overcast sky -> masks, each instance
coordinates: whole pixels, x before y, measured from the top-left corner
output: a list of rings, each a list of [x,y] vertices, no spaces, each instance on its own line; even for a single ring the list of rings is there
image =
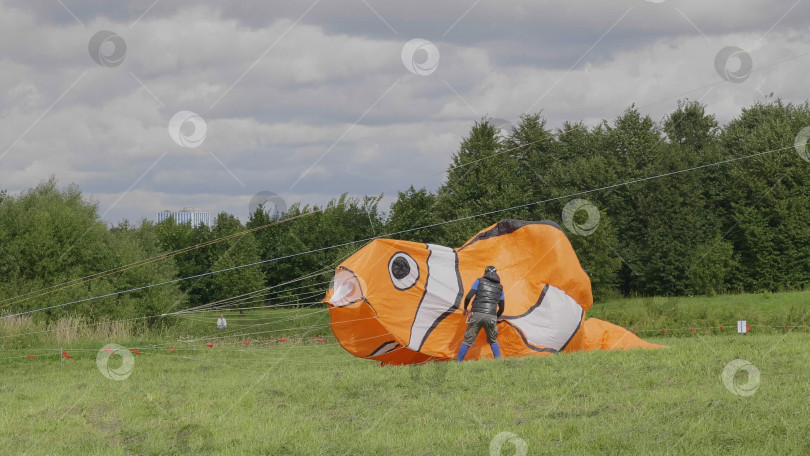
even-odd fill
[[[408,185],[436,190],[454,151],[475,120],[485,116],[515,122],[522,113],[542,111],[553,128],[568,120],[591,124],[620,115],[632,103],[659,122],[682,99],[700,100],[724,123],[771,92],[786,101],[803,102],[808,99],[807,76],[810,65],[810,1],[774,0],[705,1],[701,0],[475,1],[300,0],[292,1],[241,0],[237,2],[158,0],[0,0],[0,188],[16,193],[54,175],[62,185],[76,183],[88,197],[97,202],[106,222],[154,217],[159,210],[191,206],[215,212],[226,211],[246,220],[251,197],[260,192],[274,192],[288,201],[321,204],[338,195],[385,194],[385,208]]]

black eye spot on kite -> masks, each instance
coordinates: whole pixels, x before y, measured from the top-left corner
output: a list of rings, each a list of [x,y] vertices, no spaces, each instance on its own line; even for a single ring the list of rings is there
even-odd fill
[[[404,252],[396,252],[391,258],[388,265],[390,277],[395,288],[402,290],[406,290],[414,286],[418,280],[419,276],[419,267],[415,260],[408,254]]]
[[[410,270],[410,266],[405,258],[401,257],[395,257],[392,262],[391,271],[392,276],[396,279],[400,280],[404,278],[409,274]]]

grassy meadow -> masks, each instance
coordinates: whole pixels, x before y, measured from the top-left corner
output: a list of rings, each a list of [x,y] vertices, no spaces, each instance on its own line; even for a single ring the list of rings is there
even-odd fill
[[[647,340],[668,345],[667,349],[563,354],[545,357],[385,367],[349,356],[330,335],[326,310],[315,308],[232,313],[228,331],[212,330],[216,315],[192,314],[155,333],[126,326],[111,334],[109,325],[46,327],[22,320],[1,329],[0,370],[0,446],[5,454],[396,454],[429,455],[462,454],[810,454],[810,334],[803,328],[768,327],[802,323],[810,292],[692,298],[625,299],[599,304],[588,314],[636,329]],[[96,364],[100,348],[111,342],[140,351],[138,355],[110,356],[104,369],[129,375],[120,381],[107,378]],[[707,328],[718,324],[727,326],[727,331],[676,331],[663,335],[659,327]],[[736,319],[748,319],[753,333],[744,336],[732,333]],[[73,357],[60,361],[60,346]]]

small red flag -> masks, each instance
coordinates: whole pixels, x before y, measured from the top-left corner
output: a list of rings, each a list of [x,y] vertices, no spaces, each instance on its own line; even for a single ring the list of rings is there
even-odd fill
[[[277,341],[280,342],[286,342],[288,339],[285,337],[281,338]]]
[[[213,348],[213,344],[210,343],[205,345],[209,347],[209,348]]]
[[[38,356],[36,355],[28,355],[25,357],[30,358],[34,358]]]
[[[137,355],[138,355],[142,354],[137,349],[131,348],[130,349],[131,351]]]
[[[65,351],[63,351],[62,354],[65,358],[71,359],[72,357]]]
[[[691,332],[694,333],[696,332],[695,328],[691,328]]]
[[[324,340],[318,337],[313,337],[314,340],[320,343],[324,343]]]
[[[172,346],[167,347],[172,351],[175,351],[175,348]]]
[[[789,329],[789,326],[787,325],[783,326],[786,328],[784,329]]]
[[[662,329],[663,334],[664,333],[668,333],[669,332],[665,329]]]
[[[746,325],[746,332],[750,332],[750,327],[751,329],[750,325]]]
[[[102,350],[108,353],[112,354],[115,352],[112,349],[106,348]]]
[[[724,326],[721,326],[719,327],[721,331],[724,329]]]
[[[251,344],[250,343],[250,341],[242,341],[242,344],[247,345]]]

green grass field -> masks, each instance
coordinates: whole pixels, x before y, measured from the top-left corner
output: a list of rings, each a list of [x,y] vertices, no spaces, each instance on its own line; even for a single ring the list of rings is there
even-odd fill
[[[27,339],[45,344],[11,348],[8,341],[0,354],[0,446],[5,454],[397,454],[422,455],[469,454],[810,454],[810,350],[810,335],[804,330],[767,329],[746,335],[685,332],[683,338],[651,331],[645,340],[668,345],[667,349],[564,354],[545,357],[394,367],[356,359],[341,349],[329,335],[325,313],[313,308],[232,315],[229,331],[216,333],[210,329],[214,316],[197,316],[179,322],[176,333],[140,334],[121,340],[76,340],[63,347],[74,358],[61,362],[50,339]],[[746,318],[753,310],[762,311],[750,323],[791,317],[809,293],[787,293],[655,300],[630,299],[598,305],[589,315],[644,329],[643,324],[702,326],[691,318],[703,317],[707,325],[715,318]],[[138,348],[128,378],[118,381],[105,377],[95,363],[100,348],[108,342]],[[758,379],[743,368],[723,381],[724,368],[736,359],[749,361],[759,373]],[[106,367],[114,372],[122,366],[122,356],[111,356]],[[664,321],[653,321],[657,305],[668,315]],[[25,353],[40,353],[39,357],[25,359]]]

